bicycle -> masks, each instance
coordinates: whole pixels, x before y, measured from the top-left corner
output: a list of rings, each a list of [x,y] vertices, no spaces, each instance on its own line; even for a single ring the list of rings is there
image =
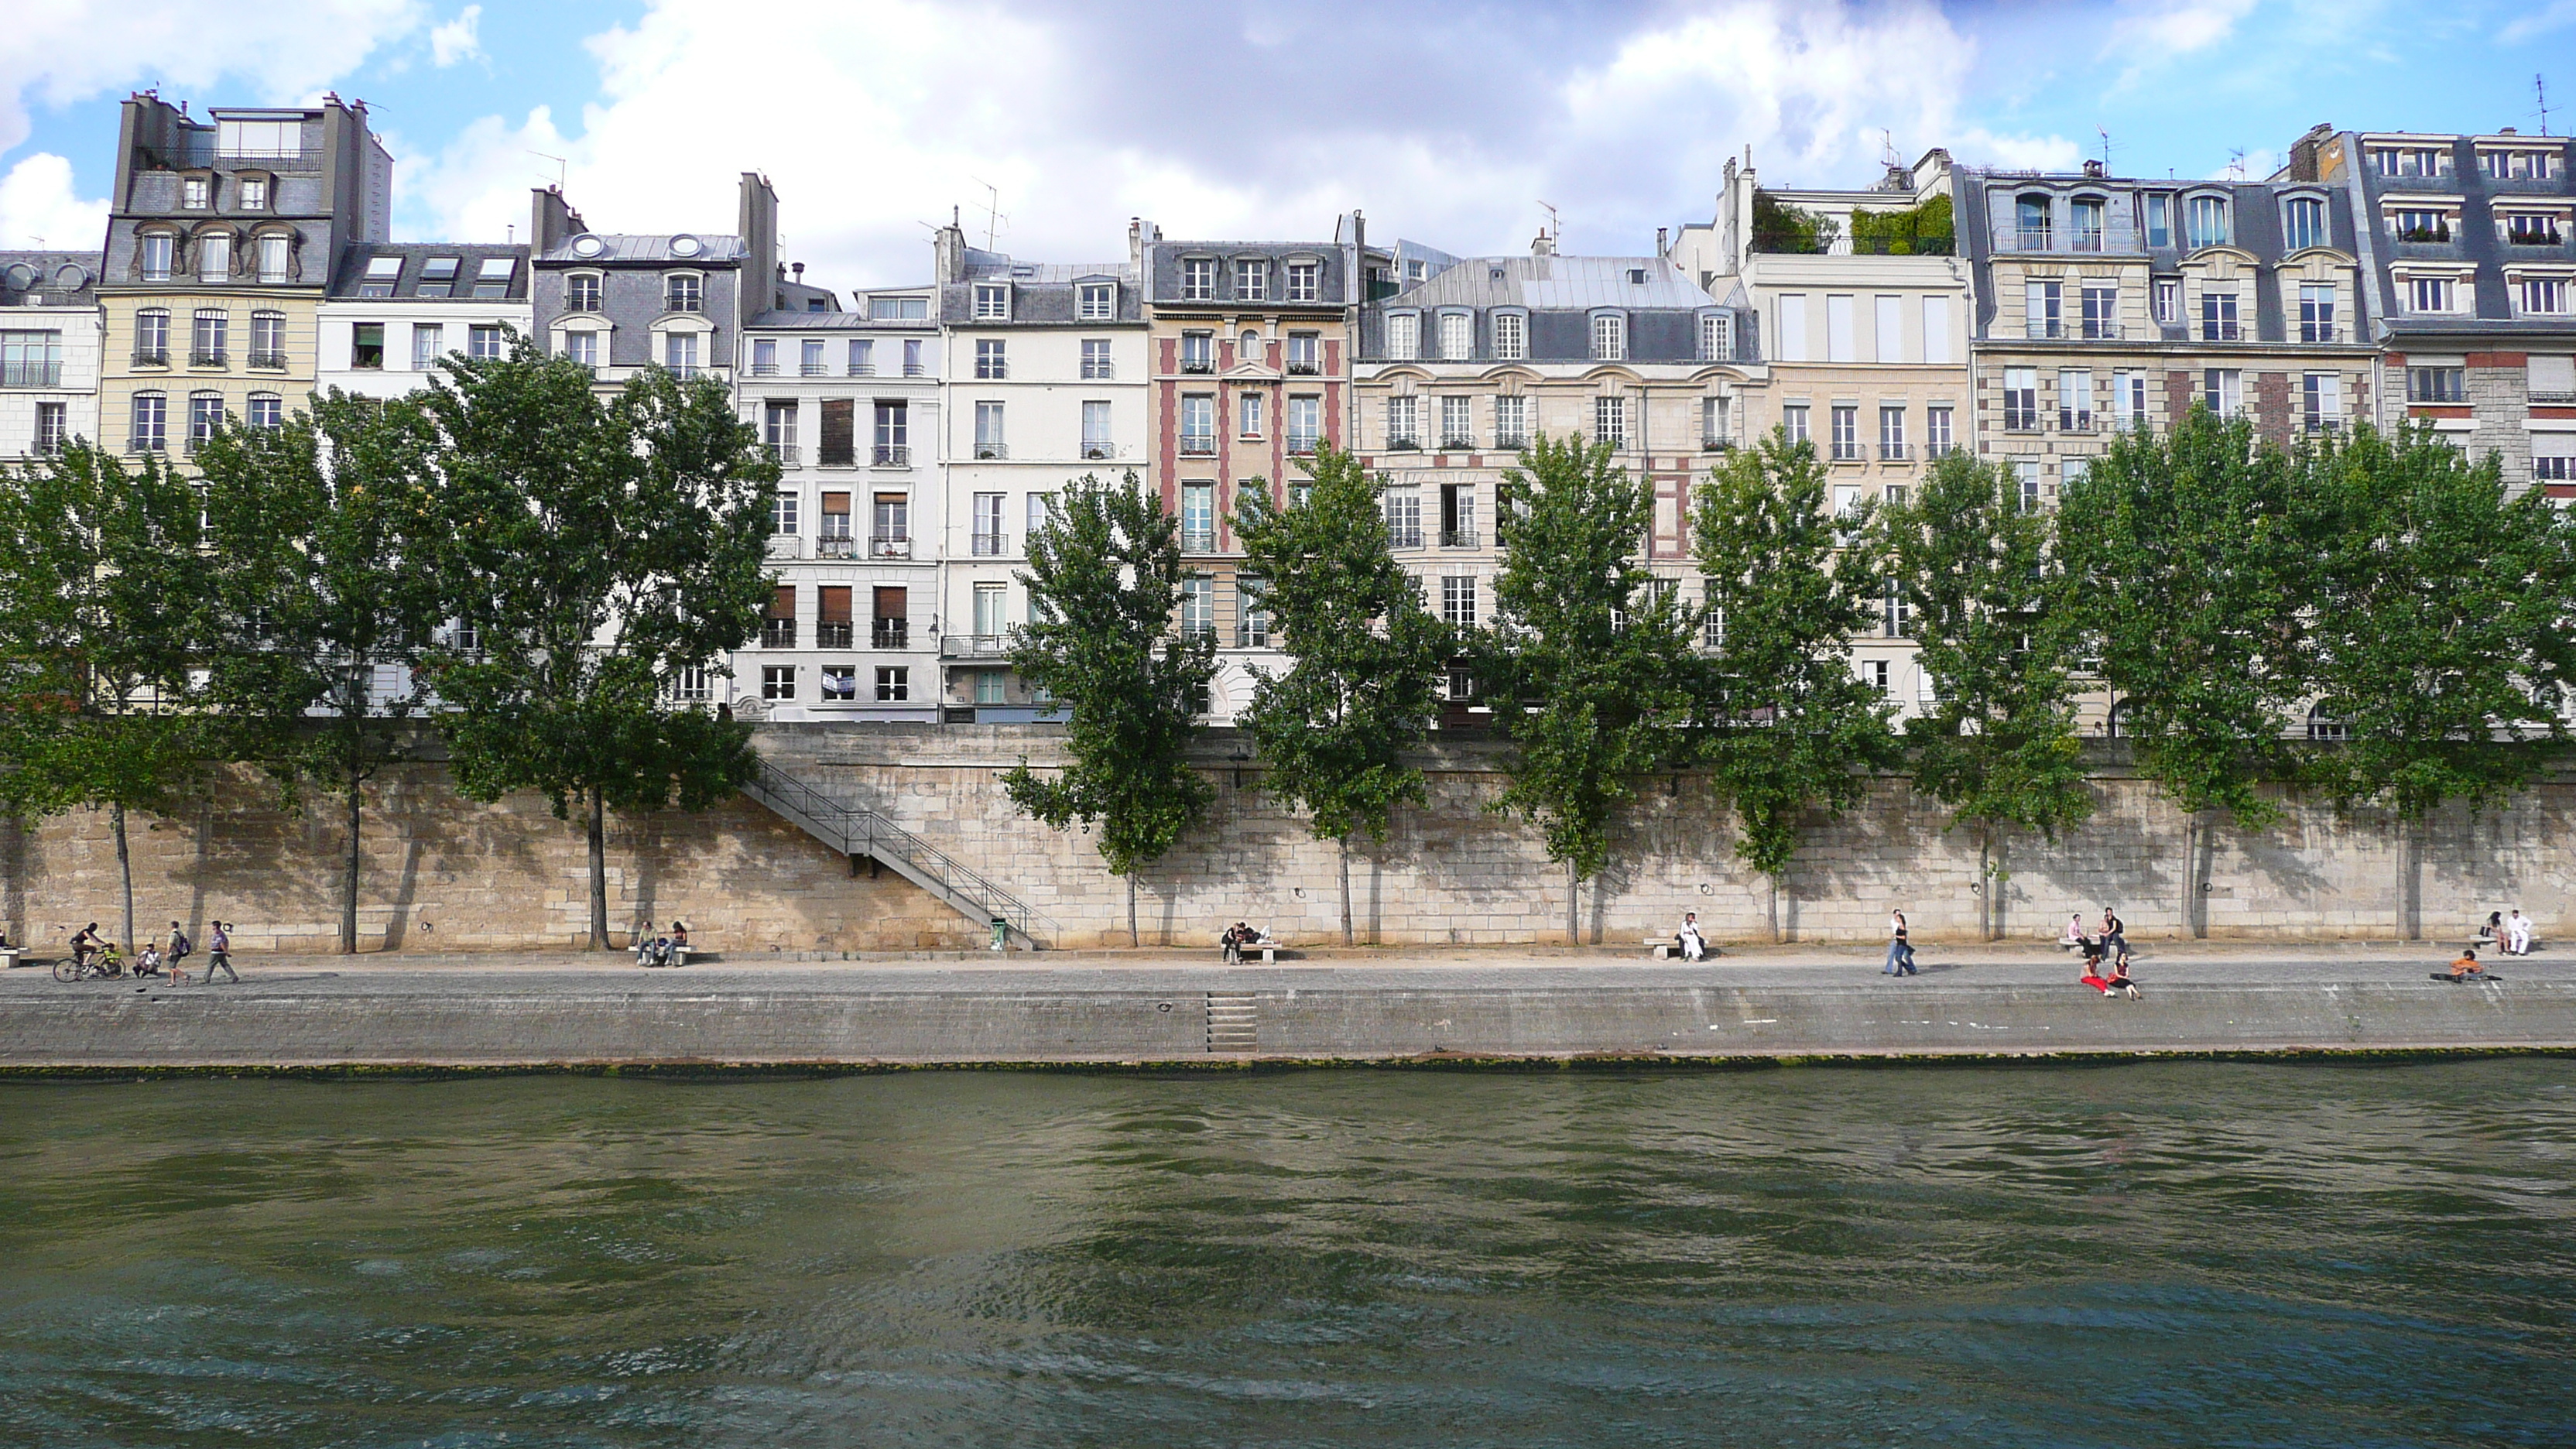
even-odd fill
[[[95,951],[56,961],[51,970],[57,982],[75,982],[85,980],[121,978],[124,974],[123,958],[113,943],[103,942]]]

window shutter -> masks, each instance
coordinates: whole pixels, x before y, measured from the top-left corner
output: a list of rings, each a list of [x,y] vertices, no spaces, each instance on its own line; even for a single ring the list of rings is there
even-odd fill
[[[875,617],[879,619],[903,619],[907,617],[907,589],[903,587],[879,587],[874,590]]]
[[[791,619],[795,616],[796,598],[796,588],[791,585],[776,586],[765,616],[775,619]]]
[[[824,586],[819,589],[819,619],[824,624],[848,624],[852,617],[852,588],[845,586]]]
[[[821,404],[819,444],[820,462],[826,465],[849,465],[855,462],[855,401],[851,399],[826,399]]]

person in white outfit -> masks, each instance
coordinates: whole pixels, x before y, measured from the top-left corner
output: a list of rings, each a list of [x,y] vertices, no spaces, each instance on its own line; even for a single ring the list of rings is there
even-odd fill
[[[1685,919],[1676,937],[1681,959],[1688,961],[1699,961],[1705,959],[1706,951],[1704,938],[1697,924],[1695,912],[1686,912]]]
[[[2530,954],[2533,923],[2516,909],[2510,913],[2505,923],[2506,935],[2506,951],[2518,956]]]

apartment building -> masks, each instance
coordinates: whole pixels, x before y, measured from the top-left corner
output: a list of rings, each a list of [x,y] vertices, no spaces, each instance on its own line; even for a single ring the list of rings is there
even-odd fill
[[[1126,261],[1082,264],[1027,263],[1000,253],[969,248],[959,227],[942,228],[934,243],[947,367],[943,383],[946,526],[943,534],[945,630],[939,635],[942,699],[949,719],[986,723],[1056,718],[1061,710],[1029,689],[1008,666],[1013,628],[1029,618],[1027,591],[1016,577],[1025,567],[1028,536],[1045,522],[1050,499],[1069,481],[1086,475],[1155,477],[1147,445],[1149,364],[1142,278],[1145,226],[1132,221]]]
[[[765,282],[775,268],[775,198],[764,179],[746,173],[742,179],[740,231],[729,234],[702,232],[627,234],[593,232],[556,187],[540,188],[532,196],[531,252],[533,324],[546,352],[590,366],[603,387],[617,387],[649,365],[664,367],[681,377],[732,378],[740,328],[775,300]]]
[[[1709,454],[1740,440],[1751,403],[1769,379],[1748,316],[1709,296],[1668,256],[1567,256],[1542,232],[1527,256],[1470,257],[1420,269],[1419,279],[1363,309],[1354,381],[1353,446],[1364,465],[1387,478],[1384,504],[1398,559],[1421,580],[1426,603],[1461,630],[1489,621],[1500,551],[1492,527],[1503,474],[1538,435],[1610,442],[1619,465],[1652,480],[1656,512],[1643,549],[1655,572],[1679,581],[1689,576],[1689,493]],[[1474,685],[1462,675],[1451,683],[1452,705],[1463,706]],[[1399,267],[1410,259],[1410,244],[1398,244]]]
[[[103,263],[100,254],[50,251],[0,251],[0,460],[53,455],[72,439],[100,439],[99,386],[103,346],[103,323],[95,288]]]
[[[1736,396],[1711,388],[1701,431],[1712,451],[1782,428],[1791,440],[1811,442],[1829,470],[1829,488],[1837,511],[1852,512],[1864,499],[1901,502],[1930,461],[1971,441],[1973,394],[1969,361],[1970,271],[1955,248],[1954,175],[1948,153],[1934,148],[1909,167],[1891,162],[1878,184],[1866,189],[1766,189],[1750,159],[1728,161],[1712,221],[1680,229],[1671,260],[1716,307],[1702,315],[1703,352],[1764,358],[1767,366],[1746,365]],[[1853,640],[1854,668],[1910,715],[1932,698],[1930,678],[1917,666],[1907,607],[1893,587],[1880,599],[1871,628]]]
[[[1222,661],[1210,691],[1211,716],[1222,721],[1249,702],[1254,668],[1278,672],[1286,663],[1271,645],[1258,581],[1243,578],[1232,522],[1237,490],[1261,486],[1283,505],[1319,442],[1345,447],[1352,323],[1359,300],[1364,221],[1355,213],[1343,219],[1332,242],[1167,241],[1140,222],[1136,226],[1146,329],[1150,477],[1179,521],[1187,564],[1180,627],[1215,637]]]
[[[159,453],[210,435],[228,414],[256,422],[277,417],[311,390],[317,375],[317,310],[350,246],[384,241],[389,230],[392,159],[368,128],[365,106],[331,97],[313,108],[212,108],[204,120],[145,92],[125,101],[102,274],[96,284],[106,342],[100,386],[101,422],[133,453]]]
[[[2569,180],[2576,148],[2566,137],[2334,131],[2321,125],[2296,142],[2277,184],[2323,187],[2349,206],[2380,352],[2376,415],[2381,423],[2423,422],[2478,456],[2497,455],[2513,487],[2541,486],[2553,497],[2576,499],[2576,185]]]
[[[327,293],[316,309],[319,350],[315,389],[393,398],[426,386],[448,356],[497,357],[506,354],[512,338],[533,335],[530,252],[524,245],[367,242],[345,249]]]

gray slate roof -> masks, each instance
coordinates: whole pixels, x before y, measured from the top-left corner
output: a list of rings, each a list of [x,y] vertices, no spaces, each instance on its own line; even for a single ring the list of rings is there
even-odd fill
[[[32,291],[46,305],[86,305],[95,301],[95,286],[105,263],[101,253],[42,250],[0,250],[0,305],[21,306]]]
[[[427,242],[421,243],[361,243],[345,247],[328,296],[337,299],[361,297],[371,261],[379,257],[399,257],[403,264],[392,290],[392,299],[472,302],[501,300],[526,301],[530,294],[529,248],[524,245]],[[484,259],[503,256],[514,260],[509,287],[502,299],[473,297]],[[450,296],[443,298],[419,298],[417,294],[426,264],[433,259],[457,259]]]
[[[570,238],[536,258],[543,265],[571,265],[653,264],[658,265],[737,265],[749,252],[740,236],[705,233],[657,234],[653,235],[585,233]],[[695,256],[680,256],[669,250],[674,235],[690,235],[702,244],[703,250]],[[573,249],[584,237],[593,237],[606,245],[597,255],[583,256]]]
[[[1712,299],[1666,258],[1651,257],[1559,256],[1467,258],[1383,302],[1389,308],[1456,306],[1575,310],[1600,307],[1697,309],[1712,306]]]

